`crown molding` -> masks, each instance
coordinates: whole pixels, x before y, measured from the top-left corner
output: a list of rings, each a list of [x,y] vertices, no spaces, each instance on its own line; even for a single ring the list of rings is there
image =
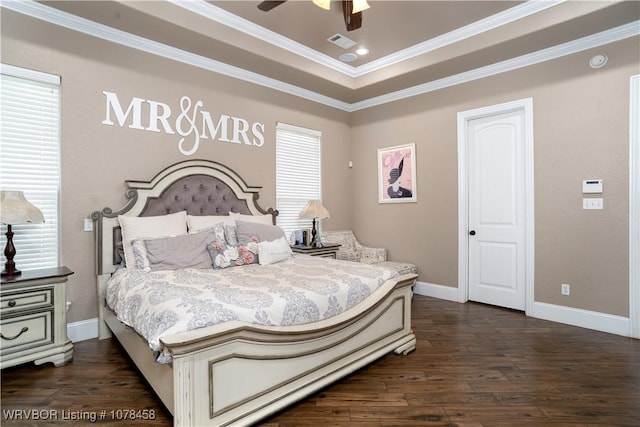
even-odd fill
[[[355,77],[361,76],[418,56],[425,54],[446,46],[486,32],[561,4],[567,0],[547,0],[545,1],[529,1],[498,13],[447,33],[386,56],[377,60],[362,65],[356,68]]]
[[[0,3],[1,7],[56,25],[147,53],[183,63],[286,93],[318,103],[342,110],[348,111],[350,104],[288,83],[218,61],[157,42],[97,23],[30,0],[4,0]]]
[[[559,45],[490,65],[365,100],[354,103],[347,103],[288,83],[202,56],[147,39],[76,16],[30,0],[4,0],[0,3],[1,7],[56,25],[141,51],[265,87],[347,112],[357,111],[487,77],[547,61],[631,37],[640,35],[640,21],[634,22]]]
[[[231,13],[204,0],[168,0],[175,5],[266,42],[326,67],[342,73],[352,78],[356,78],[389,66],[435,50],[471,37],[494,29],[563,3],[568,0],[553,0],[529,1],[434,38],[357,67],[346,64],[332,57],[309,48],[304,45]]]
[[[548,48],[479,68],[390,93],[351,104],[349,111],[352,112],[430,92],[465,83],[544,62],[635,36],[640,35],[640,21],[636,21],[618,27]]]
[[[264,41],[275,46],[283,49],[328,68],[335,70],[351,77],[355,77],[354,67],[308,47],[302,44],[231,13],[204,0],[193,0],[189,1],[179,0],[168,0],[174,5],[224,25],[235,30],[242,32],[259,40]]]

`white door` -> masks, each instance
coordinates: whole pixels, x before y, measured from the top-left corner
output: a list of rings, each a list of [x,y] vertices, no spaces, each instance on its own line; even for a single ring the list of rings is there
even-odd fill
[[[525,181],[525,115],[522,108],[473,119],[467,122],[468,184],[468,260],[469,300],[520,310],[524,310],[526,303],[526,270]]]

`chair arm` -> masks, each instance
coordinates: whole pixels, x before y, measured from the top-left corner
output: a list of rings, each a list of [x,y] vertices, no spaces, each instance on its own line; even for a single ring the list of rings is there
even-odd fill
[[[387,250],[384,248],[378,248],[368,247],[363,245],[356,241],[356,249],[359,254],[360,262],[370,264],[386,261],[387,259]]]

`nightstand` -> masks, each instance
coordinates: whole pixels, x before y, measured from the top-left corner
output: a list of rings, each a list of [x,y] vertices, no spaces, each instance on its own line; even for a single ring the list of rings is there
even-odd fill
[[[337,258],[337,254],[338,248],[342,245],[328,243],[321,247],[316,247],[300,245],[292,245],[291,248],[294,253],[299,253],[314,256],[326,257],[331,258]]]
[[[57,367],[64,365],[72,359],[73,345],[67,336],[66,311],[66,280],[73,272],[66,267],[57,267],[23,271],[21,275],[9,277],[2,277],[0,287],[0,369],[32,361],[37,365],[51,362]]]

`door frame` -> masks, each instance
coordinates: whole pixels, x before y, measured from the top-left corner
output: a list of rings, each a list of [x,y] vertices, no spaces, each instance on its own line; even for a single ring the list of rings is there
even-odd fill
[[[629,337],[640,338],[640,206],[640,90],[640,74],[630,76],[630,144],[629,151],[630,155],[629,200],[630,209],[629,216],[629,255],[630,259],[629,286],[629,306],[630,326]]]
[[[525,205],[525,242],[524,246],[525,254],[525,313],[530,316],[533,314],[534,292],[534,187],[533,128],[533,102],[532,97],[505,103],[459,112],[457,116],[458,146],[458,302],[464,303],[468,301],[469,289],[469,260],[468,225],[469,211],[468,164],[469,160],[468,149],[468,122],[479,118],[521,110],[524,114],[524,149],[525,163],[524,167],[525,193],[524,197]]]

